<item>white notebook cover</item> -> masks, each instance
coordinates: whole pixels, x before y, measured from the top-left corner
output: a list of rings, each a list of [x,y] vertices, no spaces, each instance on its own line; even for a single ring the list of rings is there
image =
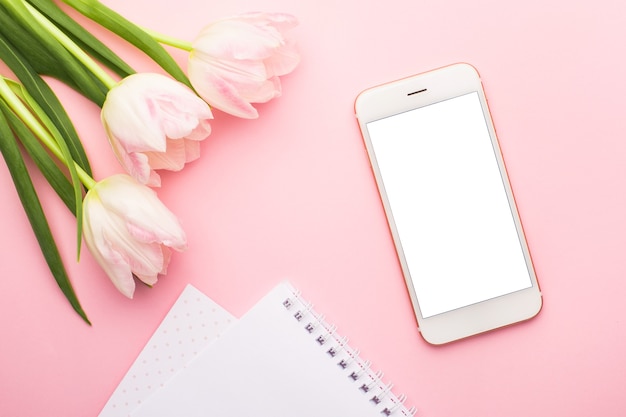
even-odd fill
[[[405,408],[399,400],[344,341],[302,300],[288,283],[283,283],[272,291],[202,352],[186,367],[173,376],[157,394],[150,397],[133,413],[132,417],[245,417],[249,416],[278,417],[309,417],[382,416],[389,415],[400,417],[413,415],[414,411]]]

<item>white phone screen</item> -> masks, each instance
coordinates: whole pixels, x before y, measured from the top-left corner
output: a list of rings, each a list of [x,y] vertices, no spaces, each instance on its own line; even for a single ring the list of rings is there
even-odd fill
[[[517,232],[477,91],[368,123],[367,128],[377,164],[395,225],[409,272],[423,317],[429,317],[531,287],[532,283]]]

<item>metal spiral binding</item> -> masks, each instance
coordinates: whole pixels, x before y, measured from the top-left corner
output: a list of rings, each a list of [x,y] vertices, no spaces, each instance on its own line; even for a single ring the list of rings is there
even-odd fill
[[[331,360],[335,360],[340,372],[344,372],[349,380],[355,383],[355,388],[364,394],[370,403],[377,408],[382,416],[405,417],[413,417],[417,411],[415,407],[407,408],[404,404],[406,399],[405,395],[396,396],[392,391],[393,384],[386,384],[382,382],[383,372],[373,373],[369,361],[360,360],[359,351],[351,348],[348,344],[348,339],[344,337],[340,338],[336,333],[336,326],[327,324],[323,315],[318,315],[313,309],[312,305],[301,298],[299,292],[295,292],[292,298],[287,298],[282,302],[285,309],[293,312],[294,319],[303,323],[303,327],[326,353]]]
[[[378,371],[371,382],[368,384],[364,383],[358,388],[365,393],[367,393],[374,387],[377,382],[382,380],[383,374],[382,372]]]

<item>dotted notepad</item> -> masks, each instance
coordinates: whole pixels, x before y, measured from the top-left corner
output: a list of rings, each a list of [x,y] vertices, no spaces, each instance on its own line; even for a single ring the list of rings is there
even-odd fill
[[[167,315],[137,358],[99,415],[99,417],[115,417],[128,416],[146,399],[159,389],[176,373],[183,368],[236,319],[212,300],[191,285],[187,285]]]

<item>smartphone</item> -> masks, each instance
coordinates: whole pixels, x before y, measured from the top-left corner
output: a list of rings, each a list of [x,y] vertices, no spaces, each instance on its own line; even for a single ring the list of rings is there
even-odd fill
[[[395,247],[422,336],[429,343],[439,345],[529,319],[541,311],[542,297],[479,75],[472,65],[459,63],[365,90],[355,100],[355,110]]]

